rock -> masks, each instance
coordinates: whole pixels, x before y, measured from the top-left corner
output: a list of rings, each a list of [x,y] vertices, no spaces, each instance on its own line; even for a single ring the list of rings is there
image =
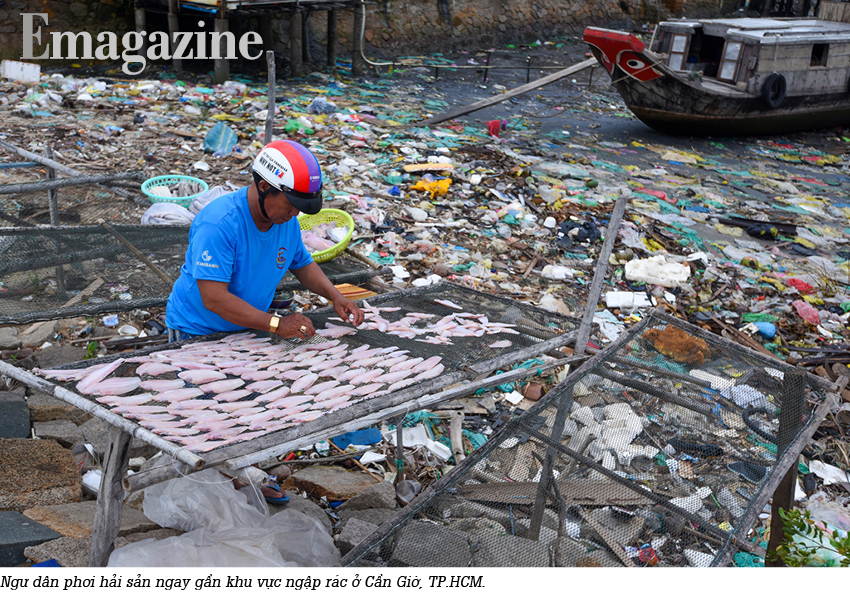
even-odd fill
[[[272,516],[284,510],[296,510],[311,518],[320,522],[327,531],[330,536],[333,531],[333,525],[327,512],[308,498],[304,498],[293,491],[289,491],[290,501],[284,505],[278,505],[268,504],[270,515]]]
[[[91,444],[94,448],[96,453],[101,456],[105,454],[109,444],[108,435],[108,430],[110,426],[102,420],[95,418],[91,418],[79,427],[87,443]],[[135,458],[142,457],[148,459],[158,452],[158,450],[138,439],[134,438],[130,440],[130,458]]]
[[[21,342],[17,336],[17,330],[13,328],[0,328],[0,350],[15,349],[21,347]]]
[[[347,523],[344,530],[341,532],[337,541],[337,546],[343,556],[351,550],[371,534],[378,526],[361,520],[353,516]]]
[[[91,538],[81,538],[60,537],[36,546],[30,546],[23,551],[25,556],[36,563],[41,563],[55,558],[60,567],[87,567],[91,548]]]
[[[12,439],[0,439],[0,510],[21,510],[41,505],[52,505],[80,501],[82,493],[81,478],[71,451],[50,440]]]
[[[389,480],[374,484],[359,494],[351,498],[338,508],[338,511],[349,510],[359,510],[376,508],[385,509],[393,509],[397,507],[395,488]]]
[[[620,520],[616,518],[610,508],[604,508],[593,511],[588,516],[591,520],[609,530],[612,537],[622,546],[632,545],[645,528],[646,520],[642,517],[637,516],[625,521]],[[583,537],[591,538],[598,542],[604,543],[605,542],[588,523],[583,522],[581,528]]]
[[[493,536],[502,536],[508,533],[504,526],[490,519],[482,518],[465,518],[452,520],[448,524],[449,527],[466,533],[470,543],[478,542],[482,537]]]
[[[163,540],[168,538],[182,535],[184,531],[167,528],[158,528],[151,531],[130,533],[125,536],[120,536],[115,540],[114,545],[115,549],[121,548],[129,544],[149,539],[158,540]]]
[[[549,567],[549,549],[547,543],[525,539],[517,536],[506,535],[502,536],[490,535],[484,535],[478,539],[477,544],[473,544],[473,565],[477,567]]]
[[[434,508],[446,518],[485,518],[501,525],[508,531],[513,524],[516,533],[527,528],[528,518],[519,519],[516,511],[513,516],[508,509],[500,509],[478,504],[472,501],[456,498],[444,497],[435,502]],[[556,530],[558,526],[558,517],[551,509],[545,509],[542,525],[547,528]]]
[[[340,529],[344,530],[345,526],[352,518],[357,518],[362,521],[370,523],[376,526],[380,525],[394,516],[399,511],[388,509],[374,509],[352,510],[342,511],[338,512],[341,520],[340,525]]]
[[[65,536],[76,538],[91,537],[97,501],[86,501],[74,503],[34,507],[23,512],[26,516],[47,526]],[[122,509],[121,524],[118,535],[123,536],[133,533],[146,532],[156,529],[158,525],[151,521],[140,512],[136,510],[125,507]]]
[[[86,349],[80,347],[56,345],[52,345],[35,353],[35,359],[39,367],[45,369],[52,369],[64,365],[84,360],[86,353]]]
[[[30,411],[31,418],[33,422],[40,422],[58,420],[68,420],[75,424],[80,425],[92,418],[90,414],[63,401],[40,391],[29,389],[26,401]]]
[[[24,399],[20,393],[4,392],[0,392],[0,438],[29,438],[31,429],[30,422],[30,413]]]
[[[285,481],[285,489],[294,488],[316,497],[325,497],[330,502],[350,499],[376,483],[374,479],[364,473],[350,471],[339,467],[323,466],[311,466],[295,473]]]
[[[45,343],[53,340],[55,332],[58,330],[58,322],[46,322],[28,334],[24,334],[20,337],[20,341],[23,346],[31,347],[35,348],[39,347]]]
[[[61,445],[66,448],[70,448],[77,443],[84,442],[84,437],[78,426],[68,420],[57,420],[48,422],[35,422],[33,425],[35,435],[40,438],[56,440]]]
[[[269,470],[268,473],[271,476],[275,476],[278,482],[279,483],[286,479],[292,475],[292,469],[288,465],[282,464]]]
[[[145,493],[144,489],[140,489],[142,490],[137,490],[129,494],[124,500],[124,506],[135,510],[142,511],[143,509],[144,493]]]
[[[392,555],[388,566],[445,567],[467,567],[470,561],[471,554],[468,542],[464,533],[443,526],[412,520],[407,523],[398,533]]]
[[[34,521],[15,511],[0,512],[0,567],[10,567],[22,564],[26,561],[25,551],[28,547],[41,544],[59,537],[56,532]]]

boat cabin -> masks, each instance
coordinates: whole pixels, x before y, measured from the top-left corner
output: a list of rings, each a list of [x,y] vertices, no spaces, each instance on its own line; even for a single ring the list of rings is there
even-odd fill
[[[710,79],[733,86],[744,92],[761,93],[766,82],[775,74],[782,77],[783,97],[787,91],[788,96],[816,93],[847,93],[850,76],[850,23],[806,18],[737,18],[729,19],[668,21],[659,23],[650,48],[673,71],[700,73],[703,81]]]

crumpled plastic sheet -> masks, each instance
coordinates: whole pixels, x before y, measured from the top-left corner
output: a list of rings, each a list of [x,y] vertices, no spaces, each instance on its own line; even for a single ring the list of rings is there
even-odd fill
[[[201,194],[193,200],[190,210],[193,214],[197,214],[209,203],[215,199],[238,190],[237,186],[227,181],[226,185],[220,185],[212,187],[205,192]]]
[[[183,207],[174,203],[166,202],[153,204],[144,214],[141,219],[141,224],[146,225],[191,225],[196,214]]]
[[[107,565],[115,567],[196,567],[223,566],[232,567],[311,566],[326,567],[335,565],[341,556],[332,539],[321,523],[298,511],[288,509],[268,518],[249,504],[246,495],[234,489],[232,482],[213,469],[157,484],[146,489],[143,509],[146,516],[159,525],[188,531],[185,535],[159,540],[150,539],[128,545],[113,552]]]

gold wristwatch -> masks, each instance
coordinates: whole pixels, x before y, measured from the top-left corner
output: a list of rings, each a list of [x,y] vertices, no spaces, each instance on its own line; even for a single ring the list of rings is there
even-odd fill
[[[280,321],[280,318],[276,315],[271,318],[270,322],[270,326],[269,330],[271,334],[276,334]]]

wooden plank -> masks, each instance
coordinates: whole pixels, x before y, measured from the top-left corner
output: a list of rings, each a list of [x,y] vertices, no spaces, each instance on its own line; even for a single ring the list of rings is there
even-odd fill
[[[92,532],[92,541],[88,567],[105,567],[114,548],[114,540],[118,537],[123,507],[124,491],[122,480],[128,466],[131,435],[115,427],[109,426],[109,445],[105,457],[105,465],[98,496]]]
[[[407,125],[411,127],[433,125],[462,116],[489,106],[497,104],[571,75],[598,64],[596,58],[591,58],[572,66],[504,93],[466,106],[442,113],[425,120]]]
[[[583,479],[579,480],[560,480],[557,485],[565,501],[569,504],[592,506],[621,506],[654,505],[654,501],[612,481],[596,481]],[[532,505],[538,482],[501,482],[486,484],[472,484],[459,487],[459,493],[464,499],[476,501],[493,502],[516,505]]]
[[[599,535],[620,560],[628,567],[637,567],[628,557],[623,549],[611,532],[585,513],[583,509],[579,505],[578,511],[582,517]]]

